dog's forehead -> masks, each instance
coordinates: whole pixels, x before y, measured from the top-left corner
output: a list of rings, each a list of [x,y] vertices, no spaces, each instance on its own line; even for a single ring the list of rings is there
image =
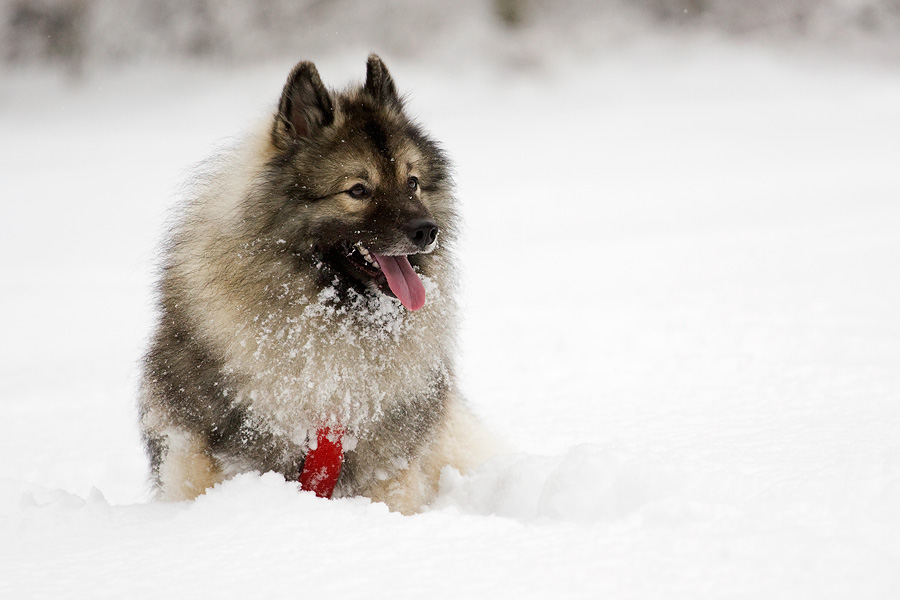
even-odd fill
[[[346,162],[346,166],[353,166],[347,170],[370,171],[369,178],[387,179],[404,178],[421,162],[421,153],[417,145],[408,135],[402,124],[383,120],[373,116],[362,119],[346,120],[340,139],[341,144],[352,158]]]

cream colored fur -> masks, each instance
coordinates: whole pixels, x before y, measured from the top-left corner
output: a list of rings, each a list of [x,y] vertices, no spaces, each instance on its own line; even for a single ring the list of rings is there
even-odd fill
[[[195,192],[196,200],[187,208],[173,245],[170,277],[178,281],[185,296],[185,309],[203,341],[225,358],[225,372],[243,383],[229,399],[245,408],[266,427],[302,447],[318,425],[337,422],[352,435],[362,436],[397,404],[433,384],[436,372],[452,379],[457,307],[454,301],[455,273],[437,255],[433,278],[425,281],[428,297],[425,308],[412,313],[387,297],[376,303],[363,301],[352,311],[333,304],[328,292],[299,273],[289,262],[265,262],[261,271],[254,261],[257,244],[278,242],[248,237],[244,205],[272,152],[267,129],[263,128],[218,158]],[[433,438],[416,458],[351,493],[365,495],[405,514],[417,511],[434,496],[442,467],[450,465],[464,471],[481,461],[489,451],[486,433],[452,390]],[[144,405],[144,429],[165,438],[167,453],[159,474],[162,496],[170,500],[189,499],[244,468],[238,464],[220,465],[199,440],[172,427],[165,410],[150,397]],[[402,156],[399,160],[414,161],[416,156]]]

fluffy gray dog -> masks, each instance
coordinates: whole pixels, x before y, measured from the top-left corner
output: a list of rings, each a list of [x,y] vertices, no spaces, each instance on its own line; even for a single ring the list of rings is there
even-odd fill
[[[364,84],[341,92],[325,89],[313,63],[301,62],[290,73],[274,117],[260,130],[208,162],[190,188],[190,196],[169,241],[159,290],[160,320],[144,363],[140,404],[141,424],[155,486],[163,499],[191,499],[238,472],[275,471],[324,496],[364,495],[402,512],[418,511],[434,495],[441,469],[449,465],[464,471],[483,458],[488,440],[455,389],[454,362],[457,313],[453,248],[458,222],[447,159],[437,144],[406,116],[394,82],[380,58],[371,55]]]

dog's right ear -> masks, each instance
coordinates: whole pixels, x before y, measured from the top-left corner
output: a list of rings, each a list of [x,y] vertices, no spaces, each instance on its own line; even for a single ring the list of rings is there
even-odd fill
[[[334,119],[334,108],[332,99],[322,82],[313,63],[305,61],[297,64],[289,75],[280,100],[272,131],[273,143],[282,149],[295,140],[313,136],[318,130],[331,124]]]

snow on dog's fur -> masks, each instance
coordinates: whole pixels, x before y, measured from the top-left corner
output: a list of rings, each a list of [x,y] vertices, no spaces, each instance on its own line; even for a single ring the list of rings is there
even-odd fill
[[[433,496],[440,470],[448,464],[464,471],[482,458],[487,439],[455,389],[454,364],[457,311],[453,248],[458,222],[447,160],[437,144],[407,118],[392,79],[381,59],[369,57],[365,84],[339,92],[325,89],[312,62],[300,62],[290,74],[274,117],[263,128],[208,162],[191,186],[191,194],[169,241],[159,292],[161,317],[145,362],[140,401],[142,429],[155,485],[163,499],[189,499],[236,473],[274,471],[296,481],[318,427],[341,428],[346,455],[335,495],[364,495],[405,513],[417,510]]]

